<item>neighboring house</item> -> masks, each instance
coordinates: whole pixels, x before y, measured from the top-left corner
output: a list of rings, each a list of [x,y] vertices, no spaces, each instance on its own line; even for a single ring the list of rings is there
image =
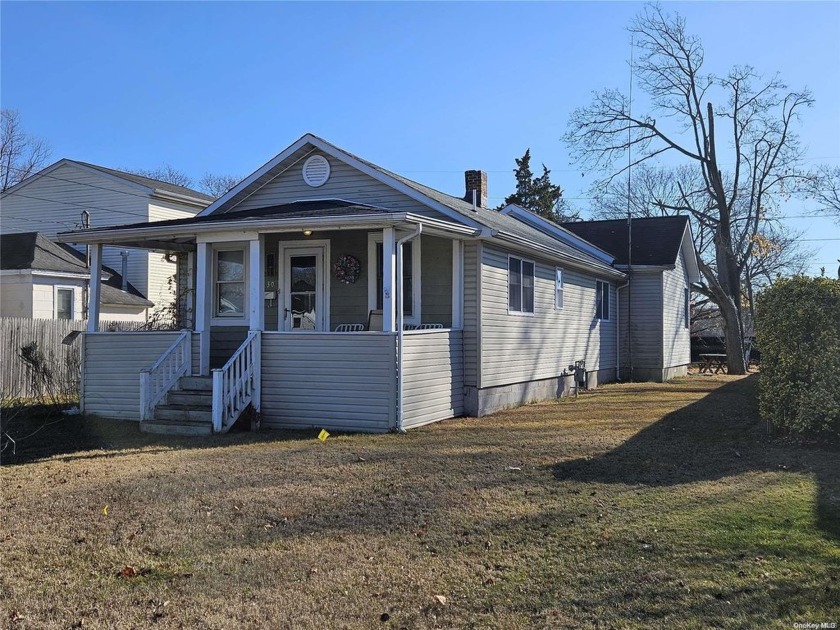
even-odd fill
[[[84,412],[140,421],[144,431],[186,432],[226,431],[248,403],[254,405],[264,426],[378,431],[401,430],[464,414],[480,416],[510,406],[559,396],[570,389],[576,377],[567,370],[582,361],[589,387],[615,379],[618,368],[617,288],[626,282],[626,273],[614,266],[615,257],[551,222],[535,223],[531,214],[509,206],[504,214],[489,208],[486,172],[466,171],[464,197],[447,195],[374,165],[313,135],[306,135],[254,172],[194,218],[62,233],[61,240],[90,245],[95,269],[103,247],[142,246],[178,252],[180,276],[194,299],[194,331],[99,334],[94,313],[84,340]]]
[[[42,234],[31,232],[27,233],[5,234],[0,237],[0,317],[80,320],[85,319],[87,308],[87,295],[90,272],[83,255],[71,247],[54,243]],[[110,268],[102,267],[101,305],[100,313],[104,320],[146,322],[148,309],[153,306],[139,291]]]
[[[94,228],[142,221],[146,222],[194,216],[212,201],[212,197],[187,188],[112,169],[67,159],[62,159],[0,194],[0,234],[38,232],[51,239],[61,232],[83,227],[83,212],[89,213],[89,225]],[[175,264],[166,260],[164,250],[138,250],[127,243],[121,248],[105,248],[102,263],[116,269],[122,269],[121,251],[128,251],[128,281],[157,306],[164,306],[172,300],[173,292],[169,281],[175,270]]]
[[[619,292],[621,352],[621,378],[628,379],[632,368],[632,380],[664,381],[686,374],[691,360],[691,285],[701,280],[688,217],[684,215],[633,219],[631,232],[626,219],[567,223],[562,226],[614,255],[616,268],[629,273],[629,285]],[[632,242],[632,252],[628,251],[628,242]]]

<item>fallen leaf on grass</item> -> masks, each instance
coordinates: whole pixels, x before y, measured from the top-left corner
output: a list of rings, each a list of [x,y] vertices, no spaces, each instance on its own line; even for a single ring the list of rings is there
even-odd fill
[[[434,598],[440,605],[446,605],[447,601],[446,597],[442,595],[435,595]]]

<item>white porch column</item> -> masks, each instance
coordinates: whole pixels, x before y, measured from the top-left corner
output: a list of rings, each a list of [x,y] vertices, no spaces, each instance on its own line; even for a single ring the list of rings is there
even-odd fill
[[[451,329],[461,329],[463,325],[463,242],[460,240],[452,240],[452,320]]]
[[[383,331],[392,332],[396,330],[396,263],[395,240],[395,232],[394,228],[383,228]]]
[[[252,331],[258,330],[260,331],[264,330],[263,280],[263,266],[262,241],[260,237],[249,241],[249,280],[248,284],[249,290],[249,329]]]
[[[195,329],[200,335],[200,374],[206,376],[210,374],[210,321],[212,290],[210,283],[212,276],[212,248],[208,242],[198,242],[195,260],[196,264],[195,307]]]
[[[95,244],[90,247],[91,259],[89,289],[88,317],[87,332],[97,332],[99,328],[101,297],[102,255],[102,244]]]

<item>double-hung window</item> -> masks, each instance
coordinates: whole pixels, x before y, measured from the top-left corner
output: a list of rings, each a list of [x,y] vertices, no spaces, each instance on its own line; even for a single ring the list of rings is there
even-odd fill
[[[508,311],[514,313],[534,313],[534,286],[535,266],[534,262],[510,256],[508,260],[508,278],[509,296]]]
[[[215,251],[215,316],[220,317],[245,317],[245,249],[221,249]]]
[[[563,309],[564,303],[563,271],[561,268],[555,268],[555,309]]]
[[[73,288],[57,288],[55,292],[55,318],[62,320],[72,320],[74,316],[73,312],[74,292]]]
[[[596,281],[596,319],[606,321],[610,320],[610,298],[609,283],[600,281]]]

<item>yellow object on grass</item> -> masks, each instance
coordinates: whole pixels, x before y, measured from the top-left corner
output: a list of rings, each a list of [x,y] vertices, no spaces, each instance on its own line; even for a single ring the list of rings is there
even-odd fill
[[[324,429],[322,429],[318,435],[318,439],[323,442],[325,442],[327,438],[328,438],[330,434]]]

